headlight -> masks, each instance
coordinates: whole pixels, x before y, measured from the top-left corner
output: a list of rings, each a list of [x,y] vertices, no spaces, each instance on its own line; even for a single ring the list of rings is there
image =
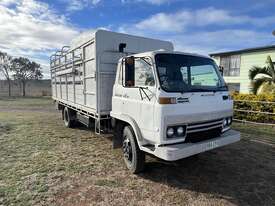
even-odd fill
[[[168,138],[183,138],[185,136],[186,130],[186,126],[184,125],[181,125],[177,126],[171,126],[167,128],[167,133],[166,131],[167,137]]]
[[[230,125],[232,124],[232,117],[226,117],[228,118],[224,118],[223,121],[223,131],[228,131],[226,130],[230,129]]]
[[[177,128],[177,134],[178,136],[182,136],[184,133],[184,128],[181,126]]]
[[[168,128],[167,131],[167,135],[168,137],[172,137],[174,134],[174,129],[172,128]]]
[[[223,127],[226,127],[227,125],[227,119],[226,117],[223,121]]]

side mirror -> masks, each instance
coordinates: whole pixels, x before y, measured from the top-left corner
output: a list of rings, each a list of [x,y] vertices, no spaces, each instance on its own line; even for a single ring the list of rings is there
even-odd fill
[[[124,86],[127,87],[134,87],[135,85],[135,58],[133,56],[125,58],[125,77]]]

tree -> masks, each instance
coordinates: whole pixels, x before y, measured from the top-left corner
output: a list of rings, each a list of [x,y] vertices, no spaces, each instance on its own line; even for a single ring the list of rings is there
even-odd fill
[[[10,56],[6,53],[0,52],[0,73],[2,73],[7,81],[8,83],[8,95],[11,96],[11,67],[12,57]]]
[[[251,70],[249,72],[249,79],[252,80],[252,92],[256,95],[259,89],[259,88],[265,84],[274,85],[275,83],[275,69],[274,64],[270,56],[267,56],[266,65],[267,66],[261,67],[257,66],[253,66]]]
[[[33,61],[31,61],[27,58],[20,57],[12,60],[12,70],[14,73],[14,79],[19,81],[21,83],[22,87],[22,96],[25,96],[25,89],[27,81],[34,79],[40,79],[43,77],[40,65]]]

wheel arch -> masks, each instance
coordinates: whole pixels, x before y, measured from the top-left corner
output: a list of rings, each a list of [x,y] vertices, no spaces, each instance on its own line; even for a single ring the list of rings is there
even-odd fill
[[[116,122],[115,124],[124,124],[124,126],[128,125],[131,126],[134,132],[136,140],[138,144],[139,148],[141,148],[141,142],[145,141],[144,140],[143,136],[142,135],[141,131],[138,125],[134,119],[127,115],[123,115],[115,116],[112,115]]]

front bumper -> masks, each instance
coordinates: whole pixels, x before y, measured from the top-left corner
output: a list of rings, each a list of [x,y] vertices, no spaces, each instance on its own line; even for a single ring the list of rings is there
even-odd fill
[[[200,153],[214,149],[220,147],[236,142],[240,140],[240,133],[236,131],[231,129],[232,130],[227,131],[224,133],[219,137],[211,139],[196,143],[184,143],[172,145],[157,147],[155,151],[154,150],[154,155],[162,159],[169,161],[174,161]]]

